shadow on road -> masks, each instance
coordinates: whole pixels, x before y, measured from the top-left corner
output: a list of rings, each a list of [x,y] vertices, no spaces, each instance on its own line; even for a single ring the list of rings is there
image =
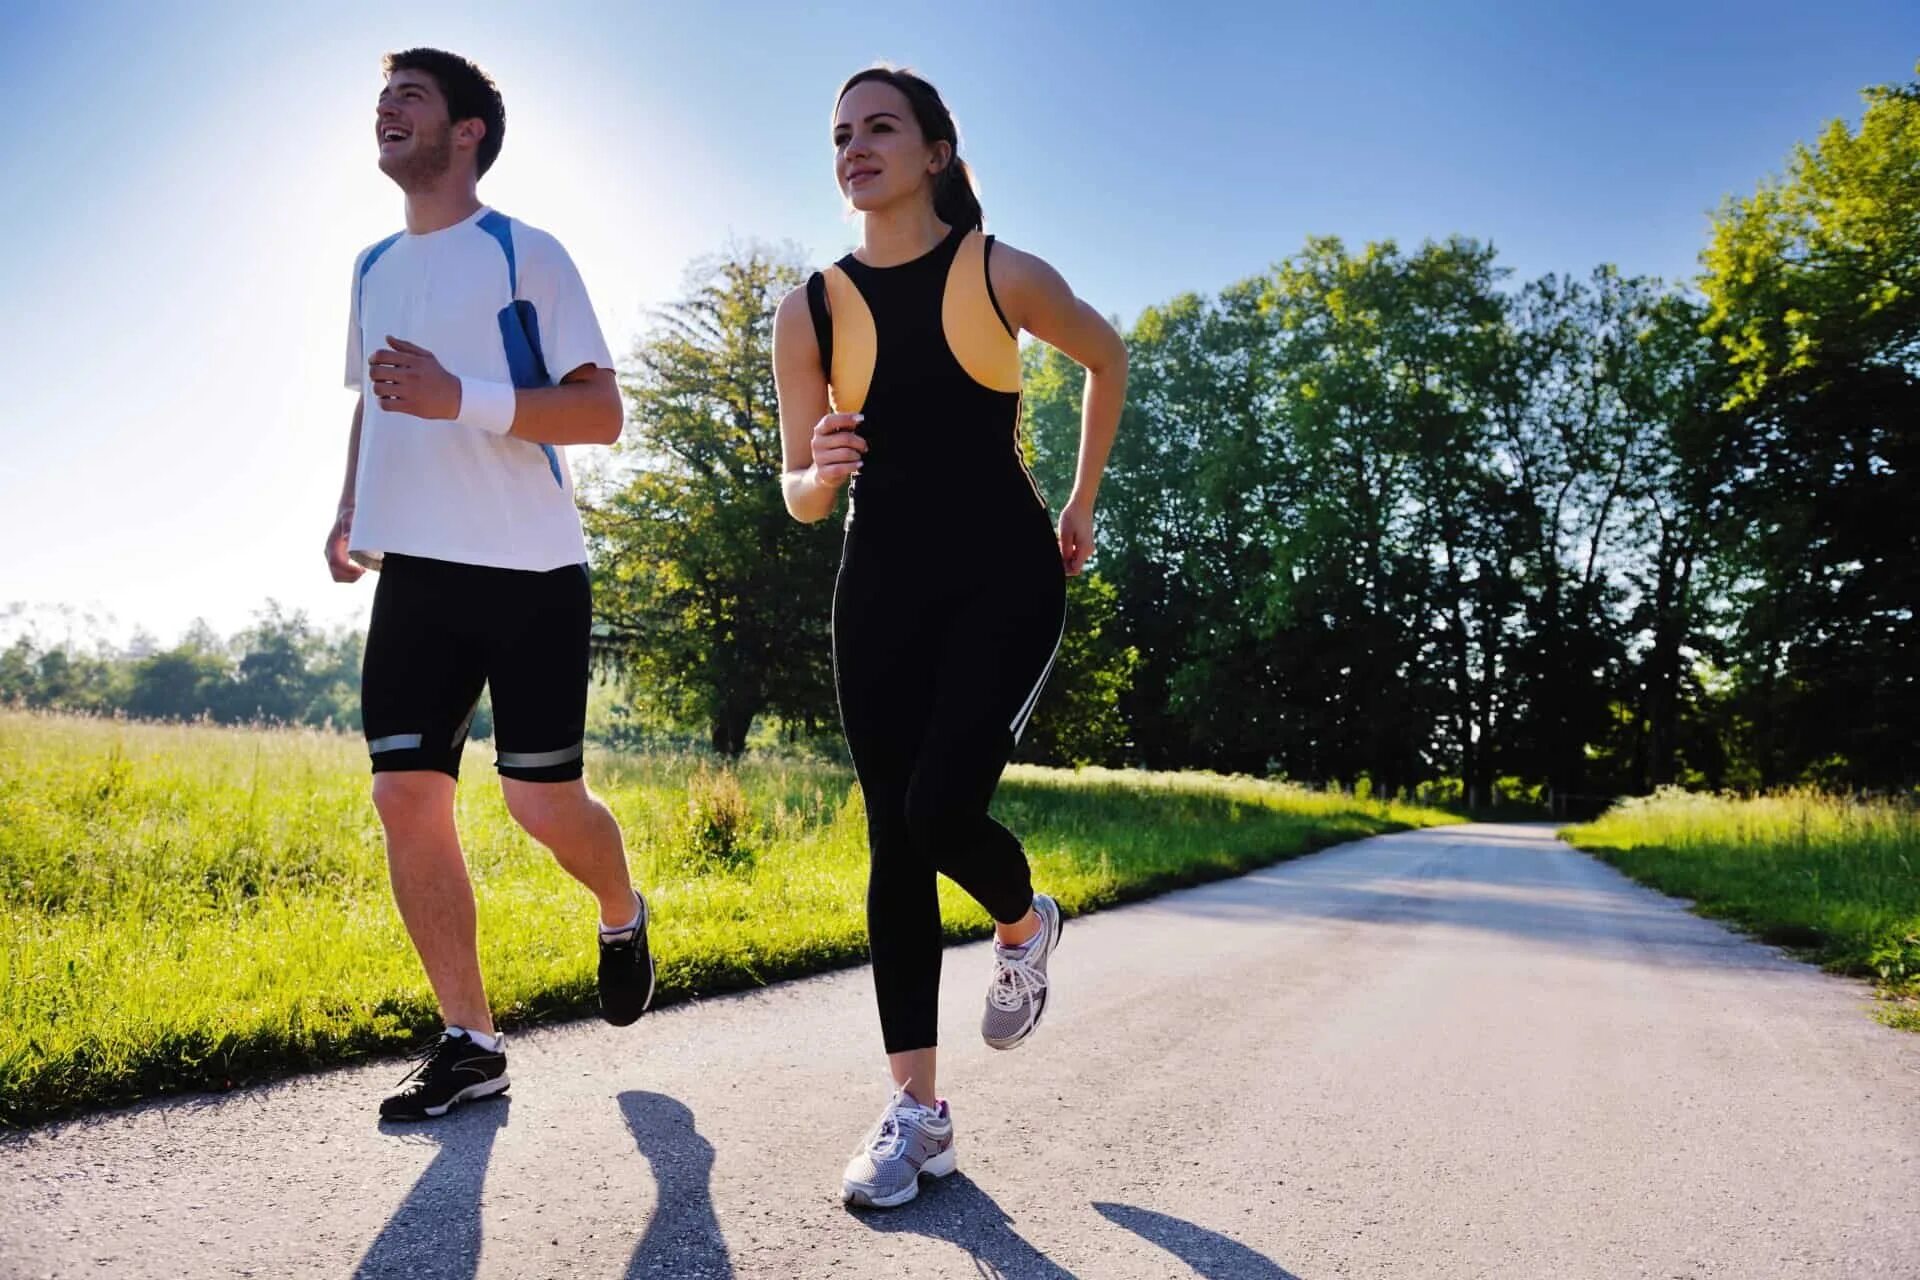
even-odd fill
[[[715,1149],[696,1129],[693,1112],[677,1099],[647,1091],[629,1091],[619,1094],[620,1107],[642,1156],[648,1160],[657,1186],[656,1207],[627,1267],[626,1280],[641,1280],[646,1277],[699,1277],[703,1280],[730,1280],[734,1273],[729,1252],[716,1219],[710,1185]]]
[[[1297,1280],[1301,1279],[1257,1252],[1224,1235],[1179,1218],[1123,1204],[1094,1202],[1093,1208],[1110,1221],[1133,1232],[1177,1257],[1204,1280]]]
[[[847,1210],[851,1215],[877,1232],[918,1234],[952,1243],[970,1255],[979,1276],[991,1280],[1076,1280],[1072,1273],[1052,1262],[1015,1232],[1010,1218],[993,1199],[963,1173],[954,1173],[941,1180],[924,1183],[919,1197],[905,1206],[884,1210]]]
[[[477,1273],[482,1245],[480,1202],[491,1151],[499,1131],[508,1124],[511,1101],[502,1095],[461,1106],[429,1126],[381,1122],[380,1131],[438,1144],[439,1150],[364,1255],[353,1273],[356,1280],[370,1280],[374,1277],[406,1277],[410,1280],[469,1280]]]

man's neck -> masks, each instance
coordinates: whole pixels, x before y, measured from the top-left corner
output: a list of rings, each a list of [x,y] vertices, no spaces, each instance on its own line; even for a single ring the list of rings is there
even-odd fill
[[[419,190],[410,190],[405,193],[405,220],[407,232],[416,235],[424,235],[452,226],[468,218],[481,207],[475,183],[469,181],[461,184],[436,185]]]

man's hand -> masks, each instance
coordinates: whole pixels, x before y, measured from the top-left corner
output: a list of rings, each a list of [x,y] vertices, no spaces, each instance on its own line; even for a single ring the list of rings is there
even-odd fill
[[[325,556],[330,573],[334,581],[342,583],[353,583],[365,574],[365,569],[349,557],[348,548],[354,508],[342,507],[326,540]]]
[[[443,368],[431,351],[388,334],[387,346],[377,351],[368,359],[374,394],[385,410],[423,418],[449,420],[456,418],[461,410],[461,391],[459,379]]]

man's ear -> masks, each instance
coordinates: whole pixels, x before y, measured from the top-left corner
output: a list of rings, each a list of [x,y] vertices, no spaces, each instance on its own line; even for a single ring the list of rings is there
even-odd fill
[[[486,134],[486,126],[483,120],[474,117],[459,121],[453,128],[453,138],[458,145],[470,149],[477,149]]]

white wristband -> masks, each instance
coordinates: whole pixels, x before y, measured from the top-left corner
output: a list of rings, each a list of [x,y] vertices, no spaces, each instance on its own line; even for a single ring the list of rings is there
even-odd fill
[[[513,384],[460,378],[461,399],[459,412],[455,420],[462,425],[504,436],[510,432],[517,407],[516,390]]]

